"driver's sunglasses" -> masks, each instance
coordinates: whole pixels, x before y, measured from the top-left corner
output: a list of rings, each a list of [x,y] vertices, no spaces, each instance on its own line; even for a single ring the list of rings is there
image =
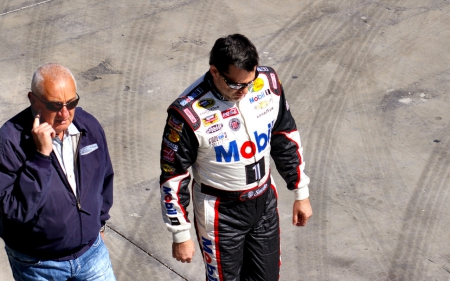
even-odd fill
[[[253,86],[254,80],[258,77],[259,73],[257,69],[256,69],[255,73],[255,77],[251,82],[247,83],[232,83],[228,82],[224,75],[223,74],[219,72],[219,73],[222,77],[224,81],[230,89],[236,90],[240,90],[244,88]]]
[[[31,92],[36,98],[44,104],[45,104],[47,110],[55,112],[59,112],[65,105],[68,111],[69,110],[74,109],[77,105],[79,101],[80,98],[78,94],[76,92],[76,99],[70,101],[66,103],[56,102],[47,102],[42,100],[33,92]]]

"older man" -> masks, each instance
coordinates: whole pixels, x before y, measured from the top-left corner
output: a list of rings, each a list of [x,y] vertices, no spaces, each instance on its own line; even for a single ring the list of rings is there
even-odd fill
[[[99,233],[103,230],[113,201],[113,171],[103,129],[97,120],[90,114],[76,107],[80,98],[78,94],[75,79],[68,69],[58,64],[47,64],[38,68],[32,77],[31,90],[28,95],[31,105],[5,123],[0,130],[0,237],[4,239],[5,247],[15,280],[115,280],[108,252]]]

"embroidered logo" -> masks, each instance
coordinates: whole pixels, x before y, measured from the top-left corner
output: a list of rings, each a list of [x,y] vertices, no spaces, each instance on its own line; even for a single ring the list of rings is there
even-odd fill
[[[86,155],[98,149],[98,147],[97,143],[93,144],[87,146],[80,149],[80,155]]]

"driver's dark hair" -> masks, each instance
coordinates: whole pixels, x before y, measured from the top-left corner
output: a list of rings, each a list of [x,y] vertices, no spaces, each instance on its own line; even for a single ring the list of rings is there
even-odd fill
[[[240,34],[233,34],[217,39],[210,53],[209,65],[213,65],[222,73],[228,73],[229,66],[233,65],[238,68],[248,71],[252,71],[259,62],[259,57],[256,48],[248,38]]]

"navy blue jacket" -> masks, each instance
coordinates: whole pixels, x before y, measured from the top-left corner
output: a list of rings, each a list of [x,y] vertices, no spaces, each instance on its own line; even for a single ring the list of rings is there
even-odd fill
[[[73,122],[81,134],[76,156],[78,161],[75,169],[77,188],[77,198],[73,193],[69,184],[54,152],[47,158],[37,153],[31,133],[33,121],[33,116],[30,107],[18,114],[3,125],[0,130],[0,236],[8,247],[25,254],[44,259],[56,259],[76,253],[98,236],[100,228],[109,217],[109,211],[113,202],[113,170],[107,146],[105,134],[99,122],[91,115],[80,108],[76,108]]]

